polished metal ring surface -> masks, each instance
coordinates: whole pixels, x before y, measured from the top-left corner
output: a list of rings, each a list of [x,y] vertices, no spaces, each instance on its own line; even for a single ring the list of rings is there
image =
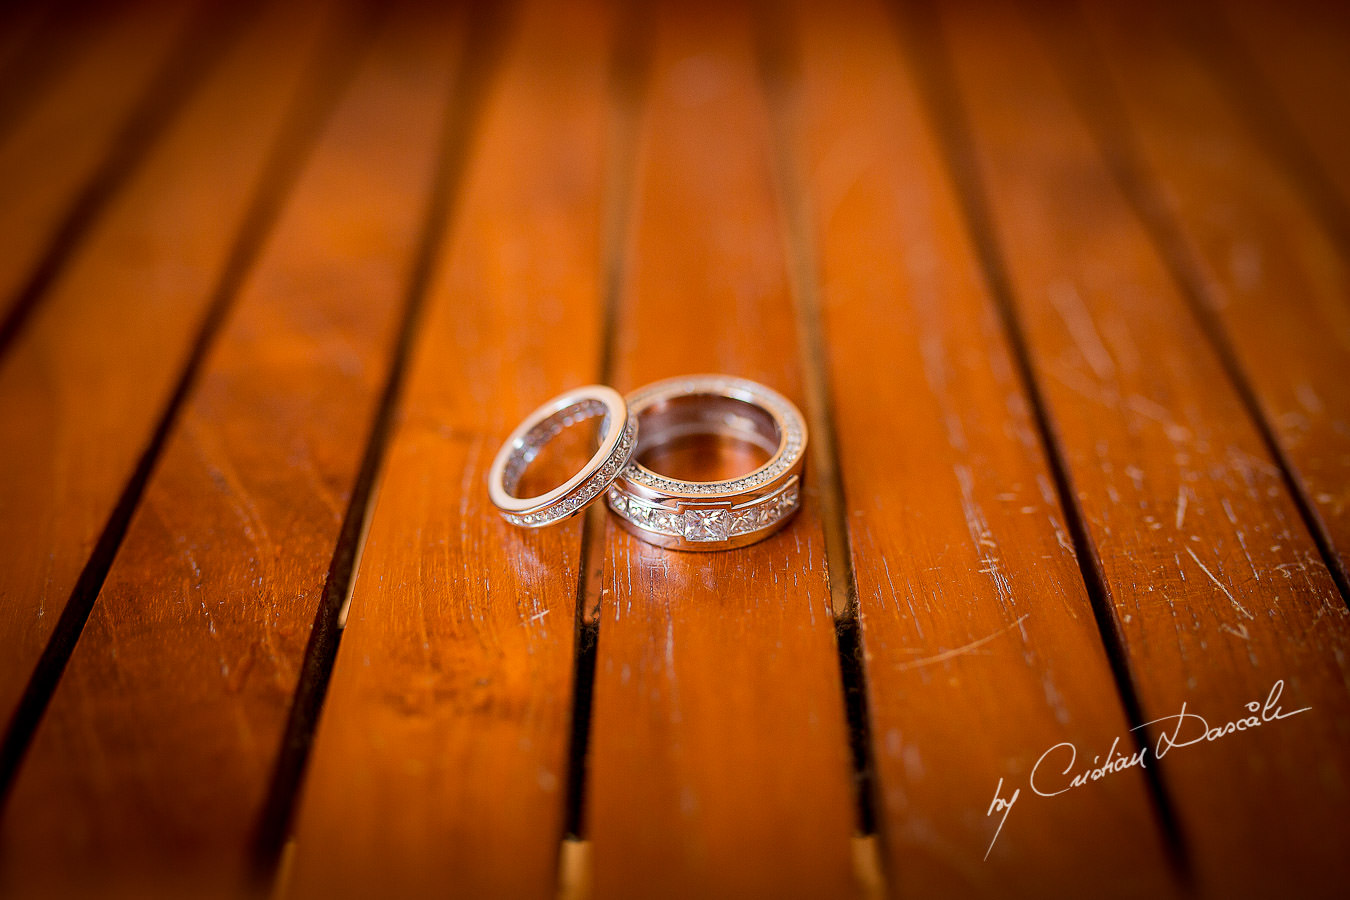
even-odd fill
[[[540,406],[519,425],[498,451],[489,473],[488,484],[490,499],[507,521],[518,526],[536,528],[556,523],[577,514],[606,490],[630,461],[636,449],[638,425],[622,397],[611,387],[592,385],[567,392]],[[523,498],[515,496],[521,477],[530,463],[549,442],[570,425],[595,417],[601,418],[599,447],[581,470],[559,487],[534,497]]]
[[[625,529],[649,543],[677,550],[704,551],[734,549],[760,541],[782,528],[799,509],[807,429],[800,411],[782,395],[754,381],[722,375],[698,375],[668,379],[642,388],[626,397],[630,416],[641,424],[635,456],[606,494],[607,503]],[[660,475],[636,461],[648,451],[693,434],[718,435],[755,444],[771,455],[763,465],[744,476],[718,481],[688,481]]]

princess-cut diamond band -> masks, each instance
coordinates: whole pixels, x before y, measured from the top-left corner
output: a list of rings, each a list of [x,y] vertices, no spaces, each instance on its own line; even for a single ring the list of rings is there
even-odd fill
[[[624,528],[645,541],[674,549],[696,551],[732,549],[760,541],[783,527],[800,506],[802,472],[807,432],[801,412],[781,394],[753,381],[721,375],[699,375],[669,379],[644,387],[626,397],[629,411],[641,424],[637,454],[610,488],[605,499]],[[770,456],[764,464],[744,476],[716,481],[688,481],[660,475],[637,461],[647,453],[690,435],[716,435],[758,446]]]
[[[766,538],[784,526],[800,507],[807,430],[801,412],[782,395],[754,381],[722,375],[697,375],[669,379],[644,387],[623,398],[606,386],[590,386],[561,395],[533,412],[510,436],[497,455],[489,475],[489,496],[507,521],[525,527],[540,527],[571,517],[601,495],[624,529],[645,541],[672,549],[695,551],[722,550],[745,546]],[[769,458],[755,470],[735,478],[707,481],[684,480],[661,475],[639,462],[640,458],[697,435],[724,438],[758,447]],[[517,498],[514,493],[526,468],[548,442],[571,424],[601,416],[599,447],[583,468],[563,485],[539,497]]]

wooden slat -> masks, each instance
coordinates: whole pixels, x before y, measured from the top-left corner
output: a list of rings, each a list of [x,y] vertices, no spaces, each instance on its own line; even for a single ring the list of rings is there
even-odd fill
[[[319,29],[293,13],[280,12],[243,41],[131,183],[79,257],[65,271],[9,356],[0,365],[0,482],[0,646],[0,718],[7,726],[47,641],[189,357],[195,334],[229,262],[235,239]]]
[[[987,188],[992,224],[1035,368],[1090,537],[1144,714],[1150,720],[1190,713],[1217,727],[1249,715],[1283,681],[1282,711],[1309,710],[1238,734],[1171,750],[1158,764],[1185,836],[1201,894],[1322,893],[1347,878],[1345,811],[1350,785],[1345,748],[1350,740],[1350,629],[1345,608],[1251,420],[1140,222],[1133,214],[1028,24],[1005,6],[950,4],[945,11],[962,97],[972,122],[976,159]],[[1150,727],[1151,738],[1176,733],[1178,722],[1167,719]],[[1195,737],[1184,727],[1177,740]]]
[[[210,888],[237,891],[249,876],[251,844],[275,769],[308,638],[383,385],[390,370],[437,161],[437,140],[459,33],[444,18],[401,9],[382,30],[337,109],[205,366],[162,457],[13,788],[3,826],[4,874],[11,884],[37,892],[51,879],[181,896]],[[237,89],[266,74],[322,16],[302,5],[271,20],[226,78]],[[212,145],[195,144],[195,152],[216,160]]]
[[[580,569],[580,520],[532,533],[506,525],[487,500],[486,472],[501,440],[532,408],[562,390],[596,380],[600,333],[602,201],[607,133],[607,63],[613,16],[608,4],[533,2],[520,11],[478,128],[459,206],[447,238],[383,477],[297,820],[294,869],[283,896],[550,896],[554,891],[565,808],[576,598]]]
[[[1022,384],[970,240],[945,164],[904,61],[894,18],[877,3],[860,2],[841,10],[802,5],[797,24],[802,51],[800,114],[803,186],[812,208],[807,239],[818,247],[820,298],[864,647],[880,832],[891,890],[896,896],[1166,894],[1175,891],[1142,773],[1138,769],[1071,796],[1037,798],[1028,781],[1042,753],[1062,742],[1075,743],[1086,762],[1118,740],[1124,756],[1136,752]],[[998,796],[1019,799],[1006,817],[988,810]]]
[[[587,816],[594,866],[594,896],[845,896],[853,892],[849,839],[853,823],[849,748],[817,502],[808,495],[805,509],[785,531],[761,544],[727,553],[687,554],[662,550],[632,538],[606,519],[603,590],[599,608]],[[627,391],[658,378],[707,370],[751,377],[800,399],[802,378],[784,251],[784,222],[774,206],[769,120],[753,57],[753,31],[744,11],[670,3],[655,14],[650,80],[640,133],[641,153],[631,260],[623,284],[615,345],[615,385]]]
[[[62,220],[114,150],[128,116],[152,87],[152,80],[175,45],[186,37],[184,27],[205,3],[163,4],[142,1],[114,14],[101,13],[102,28],[39,95],[35,107],[22,116],[0,144],[0,171],[11,174],[0,182],[0,240],[7,249],[0,256],[0,323],[4,323],[16,305],[26,301],[20,295],[54,242],[61,239]],[[104,173],[105,180],[121,173]]]
[[[1228,103],[1212,71],[1202,67],[1175,34],[1175,26],[1163,8],[1142,3],[1128,17],[1102,6],[1091,7],[1092,27],[1109,75],[1124,104],[1124,121],[1102,123],[1121,153],[1130,153],[1118,135],[1120,127],[1132,127],[1138,138],[1140,181],[1151,193],[1150,212],[1158,218],[1157,232],[1186,270],[1214,331],[1231,342],[1237,363],[1322,529],[1346,587],[1350,583],[1350,392],[1345,389],[1350,357],[1350,261],[1324,227],[1293,176],[1283,171]]]

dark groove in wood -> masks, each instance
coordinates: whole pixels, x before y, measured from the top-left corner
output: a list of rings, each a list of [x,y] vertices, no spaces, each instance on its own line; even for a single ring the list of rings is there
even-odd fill
[[[321,128],[352,72],[350,53],[341,50],[351,46],[355,33],[346,28],[315,61],[285,126],[268,158],[236,239],[194,339],[184,368],[69,597],[0,742],[0,813],[3,809],[15,777],[97,599],[163,449],[185,403],[196,384],[208,354],[222,328],[242,284],[269,236],[286,198],[317,141]]]
[[[1131,736],[1136,752],[1154,745],[1130,673],[1127,653],[1097,549],[1089,531],[1065,459],[1065,455],[1034,370],[1029,343],[1020,321],[1015,293],[1002,256],[975,155],[973,139],[938,14],[922,0],[894,0],[901,39],[923,103],[943,150],[971,240],[1028,402],[1074,548],[1074,552],[1121,701],[1132,729]],[[1159,765],[1143,769],[1151,803],[1164,837],[1169,861],[1184,886],[1193,884],[1193,871],[1187,842]]]
[[[1283,447],[1246,371],[1234,342],[1216,310],[1217,302],[1209,291],[1199,263],[1187,249],[1181,226],[1169,209],[1136,143],[1123,102],[1102,63],[1077,3],[1070,5],[1074,19],[1075,40],[1057,39],[1033,22],[1033,28],[1039,33],[1102,154],[1107,167],[1148,234],[1213,351],[1273,462],[1345,604],[1350,605],[1350,576],[1334,549],[1331,534],[1299,473]]]
[[[825,339],[819,291],[819,274],[813,246],[809,199],[799,177],[802,169],[792,124],[798,117],[795,92],[800,80],[800,51],[794,35],[773,8],[760,4],[757,17],[761,75],[770,111],[774,140],[773,155],[782,210],[802,362],[810,442],[810,463],[825,537],[827,574],[834,615],[840,675],[848,724],[858,831],[866,836],[876,832],[876,781],[856,579],[849,536],[843,477],[840,466],[836,422],[829,372],[830,358]]]
[[[610,130],[611,159],[606,173],[604,222],[602,319],[600,349],[597,371],[601,383],[608,384],[614,376],[614,362],[627,261],[626,257],[637,173],[637,132],[649,71],[652,22],[650,6],[642,3],[627,5],[615,3],[622,17],[615,30],[609,86],[613,113]]]
[[[512,10],[509,4],[499,8],[484,4],[472,5],[463,52],[447,87],[449,96],[442,125],[437,167],[403,305],[391,364],[377,405],[360,466],[344,516],[305,653],[281,748],[252,845],[254,875],[261,886],[272,882],[291,827],[298,797],[341,640],[340,620],[351,591],[379,476],[401,400],[439,251],[449,235],[474,128],[496,64]],[[376,1],[370,6],[383,12],[384,5]],[[374,29],[370,24],[362,30],[367,37]]]
[[[578,585],[574,629],[574,659],[572,693],[572,710],[567,765],[563,839],[582,840],[585,833],[585,792],[587,783],[591,716],[598,651],[599,616],[584,615],[585,604],[592,595],[598,605],[603,568],[604,555],[599,546],[605,530],[603,501],[599,501],[586,512],[582,530],[580,553],[582,570]]]
[[[836,639],[839,657],[841,681],[849,730],[858,831],[861,835],[870,836],[877,834],[878,782],[873,751],[870,711],[867,705],[868,696],[860,617],[836,618]],[[883,861],[882,878],[886,874]]]
[[[597,372],[599,383],[609,384],[613,378],[637,166],[637,128],[647,80],[652,22],[648,4],[614,4],[622,17],[615,31],[609,83],[612,114],[610,133],[611,155],[605,182],[602,276],[604,280],[600,302],[601,327]],[[595,671],[598,655],[600,609],[605,557],[604,540],[607,512],[602,498],[587,513],[583,521],[580,553],[581,567],[577,591],[571,724],[566,781],[564,827],[566,839],[581,840],[586,833],[586,796]]]
[[[162,134],[177,117],[196,90],[261,9],[262,0],[247,0],[238,4],[207,4],[197,11],[168,57],[159,67],[147,92],[142,96],[117,133],[108,154],[90,176],[52,234],[49,242],[22,286],[8,302],[8,310],[0,324],[0,360],[6,354],[70,258],[78,251],[110,204],[130,180]]]

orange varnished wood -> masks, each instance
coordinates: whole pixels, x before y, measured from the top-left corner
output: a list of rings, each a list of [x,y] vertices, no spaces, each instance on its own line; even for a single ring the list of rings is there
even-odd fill
[[[303,72],[306,52],[320,30],[282,9],[244,39],[147,162],[76,260],[71,262],[0,367],[0,548],[0,720],[8,722],[81,570],[174,387],[209,299],[219,280],[266,159]]]
[[[949,4],[945,20],[994,226],[1031,351],[1127,654],[1129,671],[1147,719],[1177,716],[1183,708],[1217,726],[1248,715],[1283,680],[1282,709],[1309,711],[1241,733],[1173,750],[1158,765],[1172,796],[1201,893],[1215,895],[1326,892],[1347,877],[1345,806],[1350,797],[1350,766],[1343,751],[1350,737],[1350,629],[1345,606],[1239,399],[1146,232],[1118,188],[1029,24],[1006,6]],[[1152,725],[1151,738],[1176,732],[1176,720]]]
[[[1337,1],[853,0],[843,5],[580,1],[456,5],[355,0],[32,0],[0,7],[0,713],[0,896],[535,896],[590,897],[1172,896],[1340,896],[1350,875],[1350,616],[1316,545],[1345,561],[1350,534],[1350,276],[1350,19]],[[803,404],[815,431],[803,514],[765,544],[720,555],[676,554],[633,540],[603,511],[539,533],[511,529],[490,509],[483,479],[498,442],[531,407],[562,389],[601,380],[627,391],[655,378],[700,370],[756,377]],[[1043,752],[1072,741],[1078,774],[1134,751],[1129,725],[1148,719],[1149,774],[1121,770],[1054,797],[1036,796],[1029,775]],[[1217,727],[1257,711],[1281,679],[1286,719],[1155,755],[1181,708]],[[651,463],[690,475],[748,468],[756,452],[695,441]],[[526,474],[539,487],[557,481],[593,437],[579,426]],[[353,550],[360,560],[341,648],[334,626]],[[871,751],[861,811],[855,805],[850,739]],[[312,715],[322,713],[306,779],[298,791]],[[871,809],[878,835],[853,836]]]
[[[587,829],[593,846],[594,896],[846,896],[853,891],[849,853],[853,816],[846,726],[817,503],[809,496],[803,513],[779,535],[750,548],[715,554],[683,554],[644,545],[608,521],[597,539],[605,541],[587,797]],[[650,72],[641,113],[639,163],[632,228],[615,336],[615,385],[626,391],[661,377],[707,371],[751,377],[800,399],[802,374],[787,274],[784,221],[776,207],[766,100],[756,73],[752,24],[743,11],[669,3],[653,14]]]
[[[518,11],[483,108],[414,361],[389,453],[296,823],[294,870],[282,889],[285,896],[550,896],[554,891],[565,814],[576,598],[580,571],[581,519],[538,531],[513,528],[489,504],[485,477],[498,445],[522,417],[550,396],[597,379],[602,289],[602,218],[608,111],[607,73],[613,11],[605,4],[532,2]]]
[[[1133,127],[1146,176],[1156,179],[1156,193],[1175,227],[1169,237],[1195,269],[1203,301],[1216,312],[1282,449],[1324,526],[1343,572],[1350,573],[1350,392],[1346,387],[1350,351],[1350,260],[1310,207],[1295,177],[1280,168],[1230,105],[1212,71],[1200,66],[1177,36],[1161,6],[1137,4],[1127,17],[1099,3],[1088,7],[1096,46],[1124,103],[1127,127]]]
[[[138,2],[115,14],[102,13],[98,36],[83,42],[50,84],[45,85],[33,108],[23,114],[0,143],[0,171],[24,175],[0,179],[0,241],[6,249],[0,256],[0,318],[10,310],[19,292],[53,239],[61,217],[112,148],[111,143],[134,105],[149,88],[163,58],[183,35],[183,28],[200,2],[176,3]]]
[[[249,875],[249,850],[273,772],[315,611],[391,357],[422,227],[458,33],[443,18],[392,12],[328,124],[186,405],[15,783],[2,825],[3,877],[20,892],[42,888],[49,879],[180,896],[243,885]],[[272,18],[245,58],[262,76],[277,53],[292,54],[296,38],[312,30],[312,16]],[[191,216],[172,220],[180,230],[192,231]]]
[[[1133,770],[1087,790],[1049,798],[1035,796],[1029,779],[1041,755],[1063,741],[1077,745],[1084,766],[1118,740],[1125,757],[1135,751],[1028,404],[938,145],[903,57],[895,20],[879,3],[858,2],[841,12],[802,5],[796,28],[802,50],[799,128],[789,139],[802,150],[802,185],[812,209],[810,238],[818,253],[819,288],[863,641],[881,836],[889,885],[896,896],[1169,894],[1173,887],[1141,771]],[[1042,789],[1057,789],[1062,767],[1042,766],[1037,774]],[[1004,799],[1020,794],[1008,817],[988,812],[996,790]]]

